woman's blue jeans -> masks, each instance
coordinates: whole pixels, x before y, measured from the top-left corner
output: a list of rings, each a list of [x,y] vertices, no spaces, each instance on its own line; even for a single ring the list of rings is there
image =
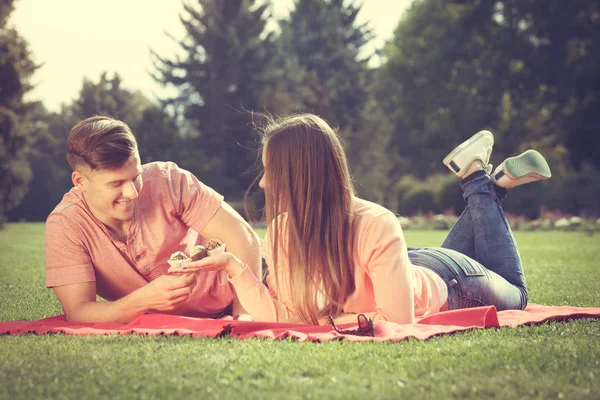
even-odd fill
[[[463,197],[468,204],[457,222],[444,241],[441,248],[408,248],[409,258],[413,264],[427,268],[439,275],[448,287],[448,306],[449,310],[493,305],[499,310],[514,309],[524,309],[528,301],[528,295],[520,257],[514,237],[504,214],[501,202],[507,191],[493,184],[488,176],[482,171],[477,171],[462,181]]]

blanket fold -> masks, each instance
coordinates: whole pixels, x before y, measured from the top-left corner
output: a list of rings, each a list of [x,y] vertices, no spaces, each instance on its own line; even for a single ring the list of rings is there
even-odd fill
[[[146,314],[138,317],[128,324],[110,323],[87,323],[67,322],[64,315],[56,316],[35,321],[0,322],[0,334],[13,335],[59,333],[70,335],[144,334],[149,335],[190,335],[194,337],[217,337],[228,336],[241,339],[252,338],[259,338],[275,340],[290,338],[300,341],[311,341],[322,342],[331,340],[366,341],[401,341],[410,337],[422,340],[437,336],[466,330],[505,327],[511,327],[580,318],[600,318],[600,308],[564,306],[547,306],[530,303],[525,310],[510,310],[497,312],[495,307],[491,306],[441,312],[424,317],[414,324],[401,325],[391,322],[379,322],[375,324],[375,338],[336,333],[331,326],[262,322],[233,321],[230,316],[219,319],[207,319],[159,314]],[[355,329],[357,324],[344,324],[343,329]]]

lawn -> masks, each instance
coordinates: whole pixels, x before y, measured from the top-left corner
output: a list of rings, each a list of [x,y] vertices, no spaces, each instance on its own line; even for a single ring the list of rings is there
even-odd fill
[[[289,341],[210,339],[183,337],[112,336],[82,337],[55,335],[0,336],[0,399],[69,398],[152,399],[175,398],[308,398],[312,399],[419,398],[503,398],[547,399],[600,398],[600,325],[598,320],[578,320],[527,327],[481,330],[434,338],[426,341],[409,340],[398,343],[300,343]],[[600,307],[600,268],[598,262],[600,236],[574,232],[516,232],[533,303]],[[43,224],[8,224],[0,236],[0,321],[38,319],[62,313],[52,292],[44,288]],[[436,246],[444,239],[445,231],[405,231],[409,246]]]

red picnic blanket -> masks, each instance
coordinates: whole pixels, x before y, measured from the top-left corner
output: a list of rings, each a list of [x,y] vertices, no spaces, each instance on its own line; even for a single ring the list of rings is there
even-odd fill
[[[510,310],[497,312],[495,306],[490,306],[441,312],[423,318],[414,324],[401,325],[393,322],[379,322],[374,325],[375,337],[337,333],[331,326],[261,322],[233,321],[230,316],[222,319],[207,319],[159,314],[146,314],[138,317],[128,324],[114,323],[87,323],[67,322],[64,315],[57,316],[35,321],[0,322],[0,334],[21,335],[29,333],[41,334],[52,333],[62,333],[66,335],[105,335],[109,334],[186,335],[208,337],[260,338],[273,340],[290,338],[300,341],[313,341],[320,342],[343,339],[349,341],[401,341],[410,337],[422,340],[435,336],[473,329],[508,327],[583,318],[600,318],[600,308],[575,307],[571,306],[548,306],[529,304],[525,310]],[[345,324],[338,327],[344,329],[355,329],[358,324]]]

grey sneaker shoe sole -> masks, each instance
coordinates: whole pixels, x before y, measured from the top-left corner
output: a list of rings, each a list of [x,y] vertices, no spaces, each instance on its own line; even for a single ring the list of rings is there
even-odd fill
[[[547,162],[543,156],[538,152],[534,150],[529,150],[518,156],[508,158],[504,161],[500,170],[494,173],[494,180],[499,182],[503,175],[510,179],[515,186],[527,183],[550,178],[551,176],[551,171]]]
[[[529,174],[535,174],[547,178],[551,177],[551,171],[544,157],[538,152],[534,150],[529,150],[518,156],[509,158],[505,160],[504,165],[505,172],[514,179],[517,179]]]

